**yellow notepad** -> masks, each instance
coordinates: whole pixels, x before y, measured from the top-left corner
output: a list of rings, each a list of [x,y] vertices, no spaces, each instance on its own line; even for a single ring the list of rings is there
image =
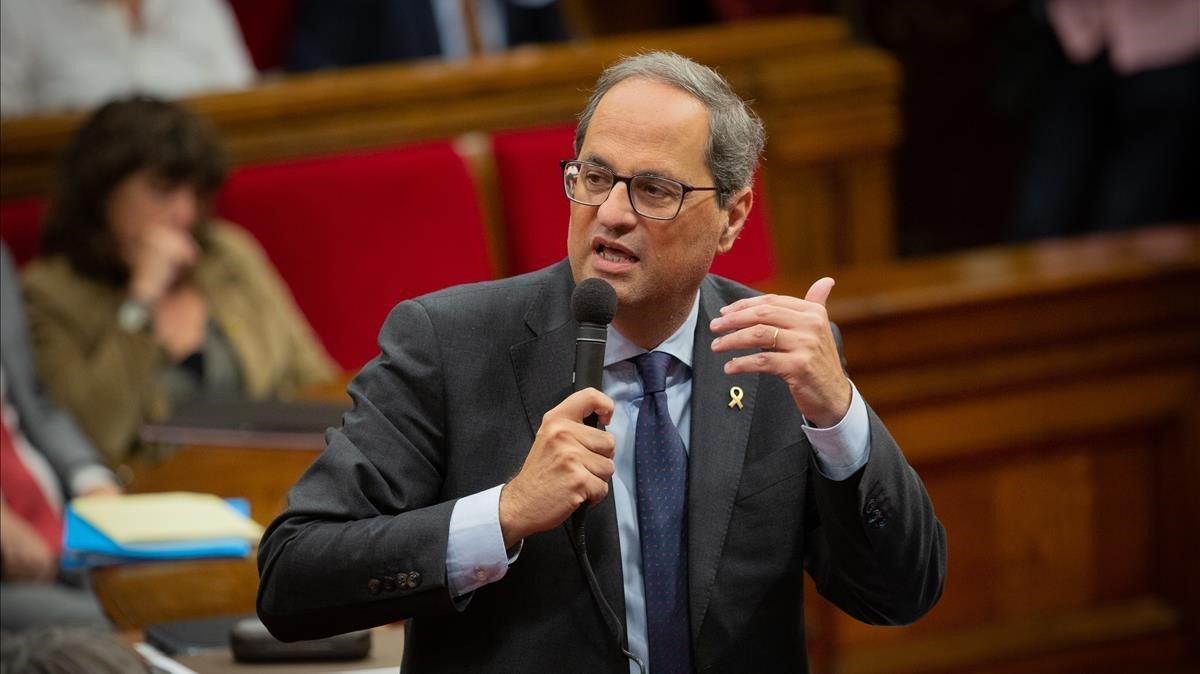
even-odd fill
[[[242,538],[257,540],[263,534],[263,527],[237,511],[222,499],[214,495],[183,492],[168,492],[115,496],[80,497],[71,501],[76,513],[118,544],[185,541],[221,538]]]

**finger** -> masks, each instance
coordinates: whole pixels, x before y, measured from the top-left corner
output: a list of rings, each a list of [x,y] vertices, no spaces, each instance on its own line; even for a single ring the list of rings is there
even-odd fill
[[[764,294],[738,300],[719,309],[722,316],[727,315],[754,307],[765,305],[783,306],[799,310],[803,309],[805,302],[801,299],[786,295],[770,294]]]
[[[713,352],[720,352],[755,348],[781,350],[783,346],[785,335],[789,334],[787,330],[768,324],[760,324],[738,330],[715,339],[712,344]]]
[[[776,305],[763,305],[747,309],[714,319],[710,325],[711,332],[725,335],[714,342],[714,348],[719,344],[728,344],[728,337],[740,330],[763,328],[757,335],[762,341],[739,342],[744,347],[755,347],[768,346],[772,343],[768,337],[774,334],[774,328],[779,328],[783,331],[805,332],[822,328],[828,320],[823,308],[818,305],[800,300],[794,300],[805,304],[806,310],[797,310]]]
[[[823,277],[814,282],[806,294],[805,300],[824,306],[835,284],[835,280],[830,277]]]
[[[546,418],[563,418],[580,422],[588,416],[594,413],[605,423],[610,421],[614,406],[612,399],[595,388],[590,387],[580,391],[574,392],[546,414]]]
[[[612,433],[593,428],[581,424],[575,433],[576,439],[583,448],[587,449],[589,453],[610,458],[615,454],[615,438]]]
[[[710,322],[710,331],[720,334],[751,327],[757,325],[767,325],[785,328],[794,327],[798,319],[799,312],[792,308],[775,304],[757,304],[717,317]]]
[[[615,462],[610,458],[596,454],[586,452],[581,454],[580,462],[587,471],[592,475],[604,481],[610,480],[615,470]]]
[[[584,486],[584,492],[589,503],[595,505],[604,500],[608,493],[609,489],[608,482],[593,475],[586,479]]]
[[[787,355],[772,351],[765,351],[744,356],[736,357],[727,362],[724,367],[725,374],[730,375],[745,373],[763,373],[781,375],[785,372]]]

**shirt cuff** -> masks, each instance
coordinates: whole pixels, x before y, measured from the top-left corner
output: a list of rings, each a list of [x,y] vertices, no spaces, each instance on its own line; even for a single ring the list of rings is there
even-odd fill
[[[452,597],[459,597],[500,579],[506,574],[508,565],[516,559],[516,553],[510,558],[505,548],[499,520],[499,500],[503,484],[493,488],[459,499],[455,504],[450,521],[446,563],[448,588]]]
[[[850,382],[852,389],[852,398],[850,406],[844,417],[836,425],[826,428],[811,427],[805,419],[803,430],[815,450],[816,461],[819,472],[827,478],[836,481],[841,481],[850,477],[868,462],[870,451],[870,433],[869,420],[865,403],[854,384]]]
[[[104,486],[115,486],[119,484],[115,475],[108,469],[100,465],[92,465],[77,470],[70,479],[71,496],[80,496],[97,487]]]

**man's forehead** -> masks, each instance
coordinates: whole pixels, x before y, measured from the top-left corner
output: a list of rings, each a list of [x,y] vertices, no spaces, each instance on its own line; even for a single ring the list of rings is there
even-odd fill
[[[700,101],[681,89],[668,84],[646,79],[634,78],[617,84],[602,97],[590,122],[579,157],[621,172],[657,174],[677,178],[682,163],[695,164],[696,170],[705,167],[704,154],[708,139],[708,110]]]
[[[627,114],[640,114],[662,119],[697,117],[707,119],[708,111],[704,104],[690,93],[674,85],[645,77],[631,77],[612,86],[601,98],[597,105],[596,114],[618,110]]]

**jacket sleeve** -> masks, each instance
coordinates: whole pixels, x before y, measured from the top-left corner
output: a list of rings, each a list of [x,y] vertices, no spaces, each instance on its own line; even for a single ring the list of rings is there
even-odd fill
[[[434,327],[424,307],[414,300],[398,304],[386,321],[379,338],[381,352],[349,385],[354,408],[344,416],[341,428],[328,431],[326,449],[290,492],[286,511],[267,528],[259,552],[260,585],[258,597],[258,615],[275,636],[285,641],[316,638],[409,618],[455,611],[446,582],[447,537],[454,501],[441,501],[445,461],[443,366]]]
[[[116,465],[126,458],[151,407],[158,398],[156,374],[167,362],[167,356],[149,331],[133,334],[120,329],[115,314],[97,337],[89,336],[72,316],[72,311],[38,283],[26,283],[26,304],[31,334],[35,347],[37,371],[54,399],[68,410],[109,465]]]
[[[899,625],[914,622],[936,604],[943,590],[947,550],[945,533],[918,474],[908,464],[893,438],[869,406],[871,444],[869,461],[857,474],[841,482],[822,477],[813,465],[810,471],[808,514],[809,527],[806,566],[821,594],[851,616],[871,624]]]

